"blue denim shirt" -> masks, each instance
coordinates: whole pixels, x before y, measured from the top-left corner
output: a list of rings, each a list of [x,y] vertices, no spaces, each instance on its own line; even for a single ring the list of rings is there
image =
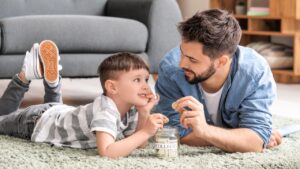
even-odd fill
[[[224,86],[220,100],[218,110],[218,126],[225,128],[248,128],[256,132],[261,137],[264,142],[264,147],[268,142],[271,134],[272,126],[272,116],[270,110],[271,105],[276,96],[276,85],[272,73],[268,64],[264,58],[252,49],[240,46],[239,46],[232,59],[231,68],[230,72]],[[180,59],[181,55],[179,46],[170,51],[160,62],[158,73],[158,79],[155,86],[156,91],[160,96],[160,100],[155,109],[156,112],[161,112],[169,118],[169,125],[176,126],[179,130],[180,137],[184,137],[192,131],[189,127],[188,129],[181,127],[179,119],[179,113],[175,112],[171,107],[171,104],[180,98],[187,96],[192,96],[200,101],[203,105],[207,123],[214,125],[208,114],[203,95],[197,84],[193,85],[190,84],[186,81],[183,70],[179,66]]]

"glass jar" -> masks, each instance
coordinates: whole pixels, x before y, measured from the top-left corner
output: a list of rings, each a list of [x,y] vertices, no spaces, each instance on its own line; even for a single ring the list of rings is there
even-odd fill
[[[179,143],[178,141],[179,135],[178,137],[178,132],[177,128],[169,127],[165,127],[163,128],[158,130],[154,138],[155,140],[154,148],[155,146],[157,156],[161,158],[174,158],[178,157],[178,147]]]

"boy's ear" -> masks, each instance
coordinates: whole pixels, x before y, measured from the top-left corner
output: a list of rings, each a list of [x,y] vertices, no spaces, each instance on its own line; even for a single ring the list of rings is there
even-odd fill
[[[106,80],[105,84],[105,88],[107,92],[107,93],[112,94],[117,94],[117,90],[116,83],[114,80]]]

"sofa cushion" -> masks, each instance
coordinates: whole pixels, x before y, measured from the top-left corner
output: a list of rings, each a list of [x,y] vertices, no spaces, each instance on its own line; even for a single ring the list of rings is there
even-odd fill
[[[38,16],[34,15],[32,16],[25,16],[5,18],[0,20],[0,24],[2,31],[2,44],[1,53],[6,54],[12,54],[23,53],[27,50],[29,50],[34,42],[39,42],[45,39],[49,39],[56,42],[61,52],[70,53],[110,53],[124,51],[139,53],[144,52],[146,48],[148,33],[147,28],[141,23],[137,21],[129,19],[109,17],[99,16],[69,15],[40,15]]]
[[[89,1],[81,0],[0,0],[0,18],[19,16],[28,15],[32,15],[63,14],[67,14],[90,15],[103,15],[105,11],[105,7],[108,0],[87,0]]]
[[[61,72],[59,73],[64,77],[92,77],[98,76],[97,71],[97,69],[100,63],[106,58],[115,53],[104,53],[106,54],[100,53],[73,53],[71,54],[60,54],[61,58],[60,63],[61,64],[63,68]],[[17,55],[0,55],[0,77],[3,78],[10,78],[21,70],[25,54],[19,54]],[[144,61],[148,63],[148,58],[147,54],[143,53],[137,53],[137,55],[141,57]]]

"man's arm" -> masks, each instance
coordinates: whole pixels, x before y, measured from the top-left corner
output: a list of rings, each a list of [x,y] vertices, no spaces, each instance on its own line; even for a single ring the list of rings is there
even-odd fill
[[[181,139],[181,142],[190,145],[195,146],[212,145],[217,147],[225,151],[232,152],[261,152],[263,148],[263,140],[255,132],[250,129],[245,128],[229,129],[225,129],[209,125],[206,122],[202,104],[197,100],[192,97],[188,96],[180,99],[176,102],[175,110],[180,112],[180,123],[187,128],[190,127],[194,130],[191,133]],[[191,109],[186,111],[185,107],[189,107]]]
[[[243,128],[231,129],[224,129],[222,128],[209,125],[204,133],[202,134],[204,135],[198,136],[193,132],[186,136],[181,139],[181,143],[186,144],[192,146],[206,146],[213,145],[225,151],[230,152],[261,152],[263,148],[263,142],[261,138],[254,132],[250,129]]]
[[[185,144],[191,146],[202,146],[200,147],[209,146],[214,146],[205,140],[201,138],[197,138],[194,133],[195,132],[192,132],[187,135],[181,138],[180,141],[181,144]]]

